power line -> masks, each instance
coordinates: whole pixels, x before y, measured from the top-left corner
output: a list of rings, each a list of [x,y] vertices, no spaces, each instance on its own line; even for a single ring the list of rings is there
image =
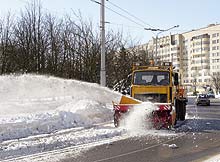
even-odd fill
[[[144,24],[145,24],[153,28],[156,28],[154,26],[150,25],[150,24],[145,22],[139,18],[132,14],[128,11],[113,3],[109,1],[106,1],[115,7],[118,8],[129,15],[130,16],[138,20]]]
[[[119,13],[120,12],[115,11],[112,9],[108,7],[106,7],[107,9],[113,12],[126,19],[136,24],[137,25],[138,25],[144,28],[145,26],[133,20],[126,16]]]
[[[122,24],[111,22],[107,23],[110,25],[114,25],[127,27],[130,28],[143,29],[143,28],[138,26],[134,26]]]
[[[115,11],[112,9],[106,6],[104,6],[104,7],[118,15],[136,24],[137,25],[143,27],[141,28],[145,28],[145,26],[139,23],[124,15],[116,11]],[[99,2],[94,0],[91,0],[91,1],[100,5],[103,5]]]

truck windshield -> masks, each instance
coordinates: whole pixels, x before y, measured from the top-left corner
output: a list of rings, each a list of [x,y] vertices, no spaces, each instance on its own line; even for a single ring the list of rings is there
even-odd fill
[[[136,85],[169,85],[170,81],[169,72],[161,71],[138,71],[134,73],[133,84]]]

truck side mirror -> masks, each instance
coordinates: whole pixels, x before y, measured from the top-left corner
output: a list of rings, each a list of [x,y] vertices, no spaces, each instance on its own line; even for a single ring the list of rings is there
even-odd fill
[[[179,85],[178,78],[178,73],[174,73],[174,84],[175,86]]]

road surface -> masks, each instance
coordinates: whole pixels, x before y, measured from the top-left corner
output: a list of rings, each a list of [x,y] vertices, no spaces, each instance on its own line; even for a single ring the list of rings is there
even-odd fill
[[[194,99],[190,98],[187,107],[187,119],[184,123],[174,130],[170,131],[170,134],[175,134],[174,136],[152,135],[139,136],[126,139],[94,147],[82,153],[76,157],[70,157],[60,161],[62,162],[128,162],[135,162],[133,161],[142,162],[160,162],[193,161],[198,162],[206,160],[215,155],[220,154],[220,103],[211,102],[211,106],[196,106],[194,103]]]

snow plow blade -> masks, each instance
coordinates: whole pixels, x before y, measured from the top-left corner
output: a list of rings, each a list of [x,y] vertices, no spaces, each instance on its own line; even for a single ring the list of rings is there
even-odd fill
[[[140,104],[143,102],[141,101],[140,101],[131,97],[125,96],[123,95],[121,98],[119,105],[120,104]]]
[[[170,126],[174,126],[175,116],[174,118],[175,113],[172,113],[172,105],[168,103],[155,103],[154,105],[157,107],[156,110],[152,111],[151,121],[155,129],[168,128],[168,129],[172,127]],[[129,112],[129,108],[130,109],[134,108],[137,104],[140,104],[144,102],[138,100],[131,97],[125,96],[123,95],[120,100],[119,104],[113,102],[114,116],[114,123],[115,127],[119,127],[120,125],[120,121],[123,117],[123,116]]]
[[[113,108],[115,112],[122,112],[124,113],[128,111],[128,109],[132,108],[133,107],[138,104],[140,104],[143,102],[136,99],[126,96],[123,95],[120,100],[119,104],[118,104],[114,102],[112,102],[113,104]]]

